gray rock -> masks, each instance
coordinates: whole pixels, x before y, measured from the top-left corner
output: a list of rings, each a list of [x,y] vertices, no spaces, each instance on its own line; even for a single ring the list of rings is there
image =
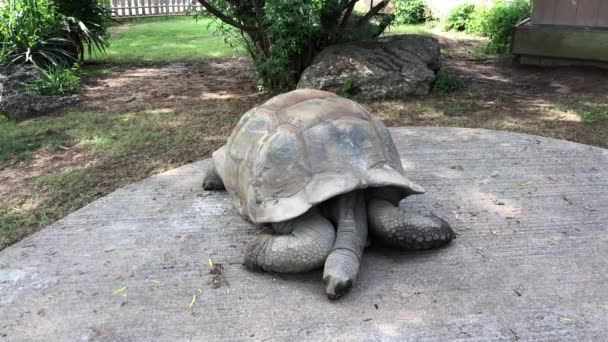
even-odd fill
[[[435,72],[441,65],[439,43],[434,37],[414,35],[394,35],[380,38],[376,40],[343,44],[331,46],[323,50],[315,59],[312,65],[305,70],[296,88],[309,88],[325,90],[362,99],[402,98],[411,95],[423,95],[428,93],[435,78]],[[346,82],[352,83],[350,94],[344,94]]]
[[[608,272],[607,224],[608,220],[608,150],[557,140],[507,132],[457,128],[412,127],[390,129],[409,178],[425,187],[428,194],[410,197],[402,204],[412,210],[430,210],[449,219],[460,234],[449,248],[430,252],[401,252],[370,247],[363,259],[361,275],[351,294],[332,304],[322,294],[321,272],[276,276],[249,271],[242,265],[244,246],[258,231],[240,216],[227,193],[202,191],[201,180],[211,164],[210,159],[187,165],[122,188],[0,252],[0,341],[415,341],[603,341],[608,333]],[[224,266],[223,282],[215,289],[208,259]],[[449,168],[455,164],[463,167],[462,171]]]

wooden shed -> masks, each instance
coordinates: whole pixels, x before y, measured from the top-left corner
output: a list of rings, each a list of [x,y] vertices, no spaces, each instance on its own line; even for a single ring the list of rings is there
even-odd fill
[[[514,29],[512,44],[512,54],[519,56],[520,63],[525,64],[555,65],[572,64],[590,64],[604,67],[608,67],[608,0],[532,0],[533,9],[531,17],[516,25]]]

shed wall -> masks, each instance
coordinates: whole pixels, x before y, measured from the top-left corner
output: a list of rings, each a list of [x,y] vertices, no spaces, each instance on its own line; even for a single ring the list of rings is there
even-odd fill
[[[608,0],[533,0],[533,9],[531,19],[531,23],[537,25],[558,25],[608,28]]]

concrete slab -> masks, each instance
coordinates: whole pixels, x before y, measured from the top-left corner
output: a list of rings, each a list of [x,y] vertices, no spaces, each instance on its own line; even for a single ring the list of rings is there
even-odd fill
[[[256,341],[331,340],[434,341],[457,340],[484,341],[600,341],[608,335],[608,150],[540,137],[494,131],[451,128],[397,128],[392,130],[411,179],[424,185],[429,194],[408,199],[403,203],[413,210],[431,210],[451,221],[460,236],[449,247],[435,251],[408,253],[373,247],[367,250],[359,280],[350,295],[332,303],[325,298],[320,271],[298,275],[274,275],[247,271],[241,264],[243,247],[256,230],[237,215],[225,193],[204,192],[200,186],[204,169],[210,165],[208,160],[181,167],[119,190],[66,217],[46,229],[0,252],[0,341],[178,341],[249,340]],[[209,258],[225,267],[225,281],[219,288],[210,287]]]

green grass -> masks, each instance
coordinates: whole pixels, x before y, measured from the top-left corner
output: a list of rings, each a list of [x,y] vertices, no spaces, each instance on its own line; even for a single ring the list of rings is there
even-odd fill
[[[412,34],[425,35],[432,35],[432,30],[423,24],[419,24],[415,25],[411,24],[405,24],[401,25],[391,26],[389,29],[385,31],[384,35]]]
[[[55,125],[21,124],[8,119],[4,116],[0,116],[0,163],[13,159],[22,160],[26,160],[31,159],[31,152],[42,148],[51,151],[55,151],[68,141],[67,135],[61,130],[56,129]],[[31,121],[36,123],[36,120]]]
[[[178,61],[199,61],[211,58],[218,58],[244,55],[244,51],[239,48],[234,48],[225,42],[226,37],[216,32],[217,25],[210,18],[204,18],[197,21],[190,17],[171,17],[126,21],[111,28],[112,36],[110,40],[110,47],[106,50],[106,54],[98,53],[88,57],[88,61],[122,64],[129,63],[148,63]]]
[[[195,102],[180,108],[176,114],[169,115],[155,110],[130,110],[119,112],[73,112],[58,116],[40,117],[19,122],[0,118],[0,167],[14,164],[16,173],[20,170],[19,164],[27,165],[33,154],[55,155],[59,152],[82,156],[66,167],[58,169],[53,167],[51,159],[48,164],[37,166],[44,170],[40,176],[25,180],[19,186],[20,190],[9,194],[8,198],[0,198],[0,249],[76,210],[96,199],[120,187],[151,175],[207,156],[221,145],[243,112],[254,105],[250,101],[221,99]]]
[[[561,112],[572,113],[579,117],[584,124],[592,125],[608,119],[608,103],[605,98],[599,97],[587,97],[585,98],[580,98],[575,102],[567,103],[563,101],[559,101],[552,104],[551,108],[557,112]]]

